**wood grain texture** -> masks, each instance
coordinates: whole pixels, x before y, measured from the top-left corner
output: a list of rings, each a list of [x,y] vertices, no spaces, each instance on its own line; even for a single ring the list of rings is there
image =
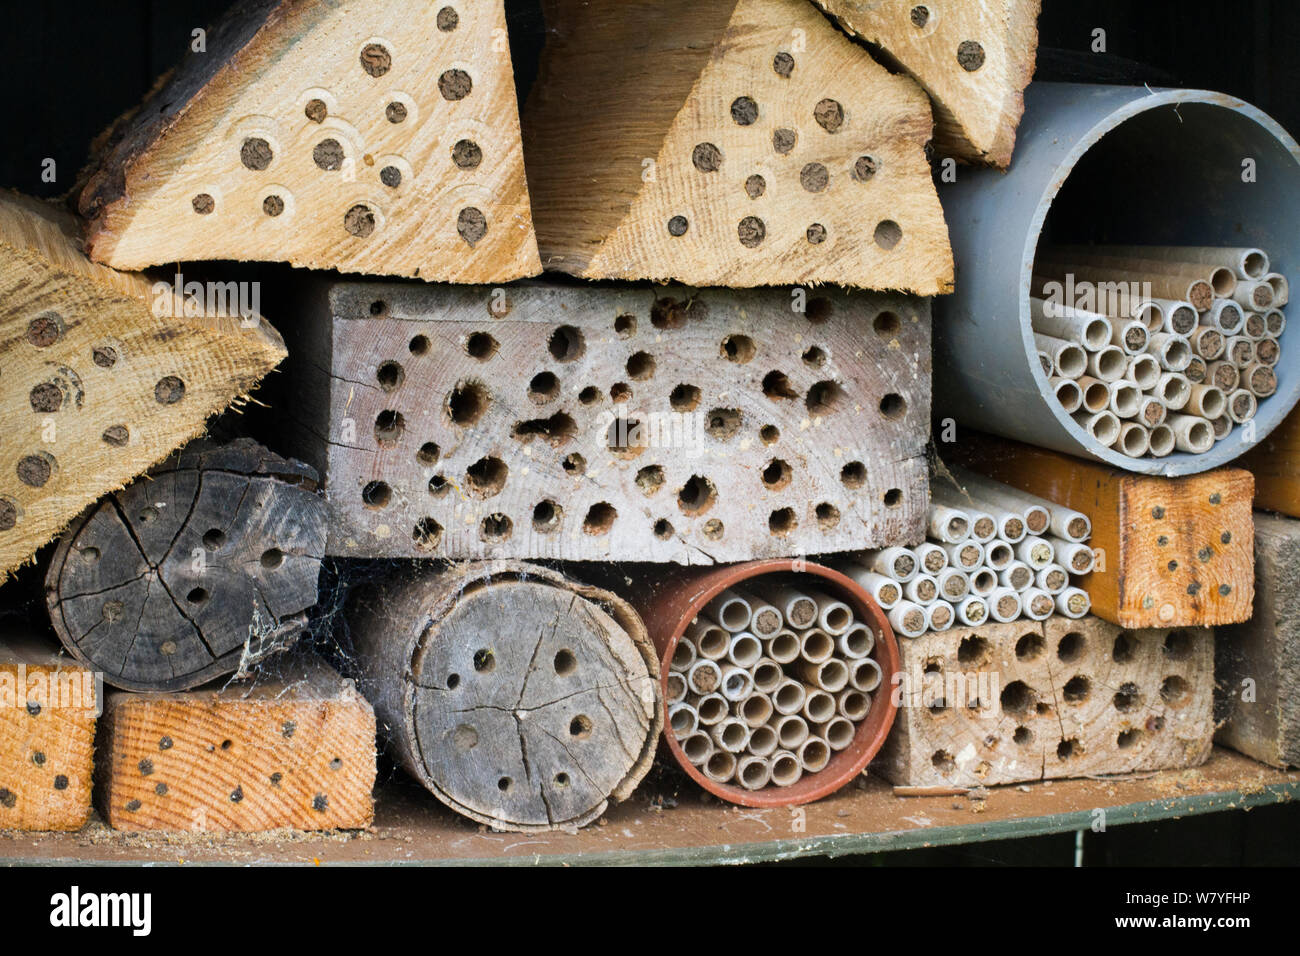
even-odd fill
[[[139,109],[110,130],[80,194],[79,208],[88,221],[87,248],[93,258],[123,269],[173,261],[217,259],[286,261],[298,266],[459,282],[498,282],[540,272],[524,172],[514,82],[502,2],[314,2],[259,0],[238,5],[212,34],[207,52],[193,54]]]
[[[1300,565],[1300,522],[1259,512],[1255,516],[1256,581],[1254,615],[1249,621],[1220,630],[1216,648],[1216,716],[1221,726],[1215,740],[1265,763],[1282,768],[1300,766],[1300,593],[1296,572]]]
[[[725,0],[707,4],[684,0],[550,0],[543,5],[549,31],[540,73],[525,110],[524,132],[539,243],[545,268],[591,278],[676,280],[691,284],[741,287],[802,282],[902,290],[928,295],[952,291],[953,267],[946,227],[923,148],[931,136],[930,106],[911,79],[890,74],[839,32],[807,0]]]
[[[1239,466],[1250,471],[1255,480],[1254,506],[1294,517],[1300,517],[1300,409],[1295,409],[1280,424],[1237,462]]]
[[[81,829],[91,811],[92,771],[96,725],[102,702],[102,688],[91,673],[57,650],[52,643],[9,625],[0,641],[0,830],[64,831]]]
[[[649,769],[662,722],[658,693],[658,663],[643,624],[627,604],[611,593],[572,582],[556,572],[514,561],[455,565],[442,572],[417,572],[406,580],[395,578],[355,597],[347,612],[362,674],[361,687],[374,704],[391,752],[404,768],[453,810],[496,829],[525,831],[580,827],[600,816],[610,803],[626,799]]]
[[[791,292],[628,288],[577,288],[528,284],[505,291],[337,283],[295,344],[298,403],[285,410],[297,421],[300,455],[321,468],[335,517],[330,530],[329,553],[361,557],[538,558],[706,563],[835,551],[922,540],[927,503],[924,452],[929,411],[929,303],[900,296],[828,291],[809,295],[805,313],[793,313]]]
[[[0,576],[8,576],[97,498],[120,487],[202,430],[206,419],[242,396],[286,355],[280,337],[261,317],[156,315],[154,285],[144,276],[120,273],[92,263],[78,250],[71,218],[44,204],[8,193],[0,195],[0,411],[7,426],[0,456]]]
[[[96,802],[109,825],[118,830],[231,831],[362,829],[373,822],[372,792],[376,775],[376,729],[374,711],[353,685],[317,658],[301,657],[285,677],[260,676],[250,684],[230,684],[218,690],[163,694],[111,693],[106,700]]]
[[[914,786],[981,786],[1090,775],[1115,774],[1197,766],[1207,759],[1212,748],[1214,632],[1206,629],[1125,630],[1094,617],[1072,620],[1058,616],[1041,623],[1024,621],[951,630],[901,642],[903,689],[918,688],[917,696],[903,695],[894,729],[876,765],[895,784]]]
[[[306,624],[306,610],[315,604],[328,510],[314,490],[316,473],[301,463],[280,458],[248,438],[223,445],[197,441],[140,480],[91,507],[62,538],[51,559],[46,578],[46,603],[56,631],[69,652],[117,686],[135,690],[185,690],[291,646]]]
[[[1092,520],[1091,546],[1104,554],[1104,564],[1079,584],[1091,595],[1093,614],[1125,627],[1189,627],[1221,625],[1250,619],[1254,590],[1253,523],[1251,509],[1253,482],[1250,473],[1236,468],[1223,468],[1197,475],[1175,478],[1137,475],[1055,452],[981,434],[946,447],[944,454],[1008,484],[1087,514]]]
[[[836,18],[847,32],[882,48],[885,59],[900,66],[931,95],[936,119],[935,145],[939,153],[969,162],[1006,168],[1010,164],[1017,127],[1023,112],[1023,92],[1034,72],[1038,41],[1037,26],[1041,0],[929,0],[921,5],[914,0],[815,0],[818,6]]]

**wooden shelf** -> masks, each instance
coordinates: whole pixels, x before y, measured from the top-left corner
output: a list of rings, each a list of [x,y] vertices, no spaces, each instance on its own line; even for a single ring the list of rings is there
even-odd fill
[[[1123,778],[1069,780],[990,789],[983,800],[955,797],[897,798],[887,783],[871,778],[804,809],[802,832],[794,829],[801,816],[791,809],[755,810],[718,804],[676,773],[655,774],[630,801],[608,812],[603,823],[572,834],[496,834],[456,816],[399,773],[381,788],[375,826],[365,833],[224,835],[119,833],[96,821],[83,831],[67,834],[0,833],[0,864],[259,863],[352,864],[728,864],[909,849],[1042,835],[1090,828],[1095,808],[1105,808],[1107,827],[1289,802],[1300,797],[1300,772],[1281,773],[1229,750],[1218,749],[1202,768]]]

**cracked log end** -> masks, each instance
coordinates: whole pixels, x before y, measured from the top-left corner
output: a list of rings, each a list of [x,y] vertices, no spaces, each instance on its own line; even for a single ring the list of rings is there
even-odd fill
[[[609,593],[576,585],[555,572],[515,562],[473,563],[400,582],[391,581],[358,596],[349,613],[366,692],[388,732],[390,747],[412,775],[455,811],[501,831],[572,829],[595,820],[611,802],[626,798],[648,770],[660,727],[657,664],[642,623],[624,602]]]

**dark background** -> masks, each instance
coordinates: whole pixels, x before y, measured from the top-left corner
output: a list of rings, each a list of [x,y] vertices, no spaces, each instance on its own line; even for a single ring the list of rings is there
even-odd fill
[[[138,103],[159,74],[173,66],[188,50],[193,28],[210,26],[231,5],[230,0],[55,0],[35,4],[0,0],[0,115],[10,117],[0,153],[0,184],[31,194],[53,197],[69,191],[96,135],[115,118]],[[1040,79],[1195,87],[1227,92],[1253,103],[1276,118],[1293,136],[1300,132],[1300,70],[1292,60],[1300,46],[1300,1],[1274,0],[1043,0],[1037,75]],[[1196,865],[1289,864],[1300,841],[1300,806],[1117,828],[1106,834],[1086,834],[1087,863]],[[851,861],[890,865],[914,863],[960,866],[993,863],[1068,865],[1073,861],[1074,836],[1066,835],[888,855]],[[512,50],[521,100],[531,84],[545,30],[536,0],[506,0]],[[56,182],[41,182],[42,161],[48,157],[57,161]],[[1105,29],[1106,53],[1092,53],[1093,31]]]

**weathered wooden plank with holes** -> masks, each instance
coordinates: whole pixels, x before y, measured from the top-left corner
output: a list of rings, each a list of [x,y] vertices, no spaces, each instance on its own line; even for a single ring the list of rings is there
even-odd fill
[[[101,672],[112,685],[135,690],[183,690],[251,663],[292,644],[306,624],[306,610],[316,604],[318,579],[326,532],[327,507],[315,490],[316,474],[309,466],[274,455],[249,439],[221,445],[197,441],[145,477],[90,508],[60,540],[46,574],[46,602],[60,640],[77,659]]]
[[[895,784],[919,786],[980,786],[1069,777],[1124,773],[1196,766],[1207,760],[1212,746],[1214,632],[1207,629],[1125,630],[1094,617],[1072,620],[1058,616],[1041,623],[1025,621],[948,630],[901,642],[900,708],[893,732],[874,766]]]
[[[373,820],[372,792],[376,775],[375,712],[354,686],[317,658],[303,655],[285,661],[284,676],[260,675],[250,684],[229,684],[220,689],[163,694],[111,693],[106,704],[98,772],[97,803],[108,825],[121,830],[239,831],[353,829],[367,828]]]
[[[92,767],[97,719],[102,705],[102,688],[92,673],[57,651],[53,643],[9,625],[0,641],[0,830],[78,830],[86,823],[91,809]]]
[[[258,0],[237,5],[206,41],[142,106],[111,129],[79,196],[80,211],[89,220],[87,249],[96,260],[124,269],[183,260],[229,259],[287,261],[298,266],[449,281],[503,281],[540,272],[523,164],[514,81],[502,0],[412,2]]]
[[[814,0],[823,10],[835,17],[847,32],[884,49],[882,59],[900,66],[929,92],[935,111],[935,145],[939,153],[969,162],[1007,167],[1011,160],[1017,126],[1023,112],[1023,91],[1033,76],[1038,43],[1037,24],[1041,0],[925,0]]]
[[[1254,594],[1252,475],[1241,469],[1225,468],[1182,478],[1139,475],[992,436],[968,433],[962,440],[944,447],[941,453],[1011,485],[1087,514],[1092,520],[1092,544],[1103,564],[1078,584],[1091,595],[1094,614],[1125,627],[1184,627],[1221,625],[1250,619]]]
[[[1250,621],[1220,630],[1216,648],[1218,742],[1276,767],[1300,767],[1300,589],[1297,585],[1297,570],[1300,566],[1300,521],[1256,512],[1255,521],[1256,584],[1254,614]]]
[[[0,579],[19,566],[97,498],[121,486],[201,431],[206,418],[240,397],[286,354],[278,334],[259,317],[155,315],[152,283],[143,276],[119,273],[88,261],[78,247],[71,218],[51,206],[13,194],[0,194],[0,416],[6,425],[0,459]]]
[[[502,561],[456,565],[443,572],[416,571],[410,578],[395,577],[354,596],[348,611],[363,691],[373,703],[394,757],[441,801],[466,816],[499,829],[521,831],[579,827],[599,817],[610,803],[626,799],[649,770],[662,723],[657,659],[642,622],[628,604],[610,592],[581,585],[540,566]]]
[[[908,77],[892,75],[838,30],[807,0],[550,0],[543,4],[549,33],[540,72],[525,110],[524,134],[538,239],[545,267],[589,278],[674,280],[697,285],[739,287],[809,282],[935,294],[952,291],[953,265],[947,230],[924,150],[933,130],[929,105],[922,90]]]
[[[928,302],[896,295],[794,290],[731,291],[672,288],[574,288],[529,284],[504,290],[338,283],[304,325],[294,386],[302,399],[285,411],[298,422],[298,454],[321,469],[332,509],[329,553],[363,557],[532,558],[708,563],[848,550],[921,540],[928,503],[924,446],[928,428],[930,375]]]

